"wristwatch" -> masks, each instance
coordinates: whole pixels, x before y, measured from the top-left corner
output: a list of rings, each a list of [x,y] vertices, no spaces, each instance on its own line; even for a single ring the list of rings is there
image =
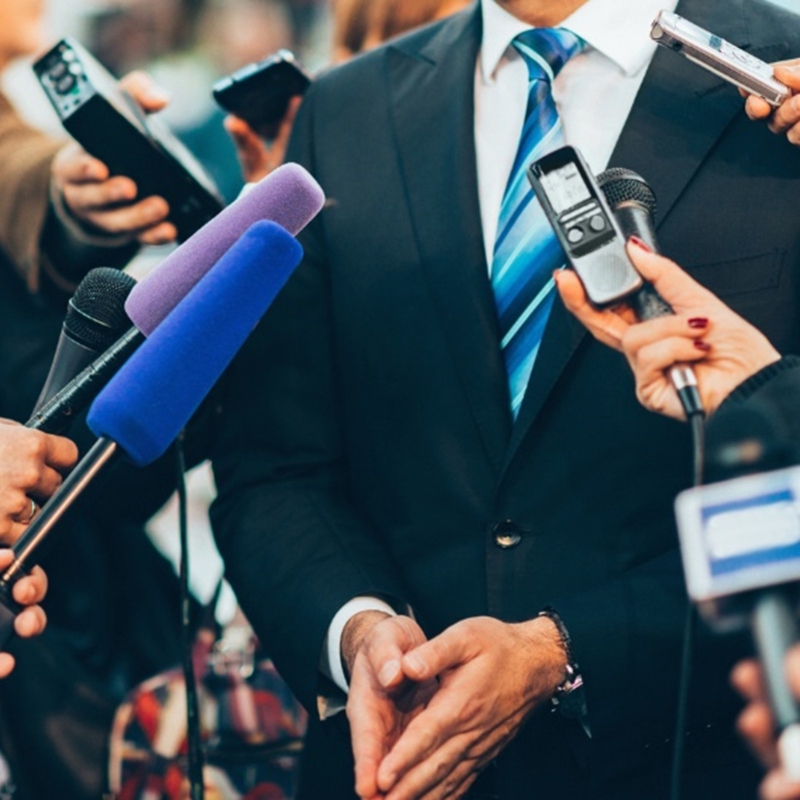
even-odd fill
[[[553,710],[570,719],[577,719],[584,722],[588,714],[584,684],[578,665],[574,658],[571,640],[567,629],[557,612],[551,607],[546,607],[537,615],[547,617],[555,624],[561,637],[567,660],[565,679],[557,688],[551,700]]]

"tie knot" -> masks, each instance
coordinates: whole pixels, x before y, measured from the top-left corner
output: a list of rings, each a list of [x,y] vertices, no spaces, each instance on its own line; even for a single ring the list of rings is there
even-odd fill
[[[572,32],[563,28],[553,29],[543,28],[529,30],[517,36],[512,44],[524,59],[528,68],[530,80],[544,80],[552,82],[569,60],[580,53],[585,47],[585,41]]]

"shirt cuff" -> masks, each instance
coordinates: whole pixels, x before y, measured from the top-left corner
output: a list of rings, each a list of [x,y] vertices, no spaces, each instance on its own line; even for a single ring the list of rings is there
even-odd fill
[[[359,596],[346,603],[335,615],[329,626],[323,649],[320,666],[321,671],[334,682],[336,686],[347,694],[349,686],[342,661],[341,654],[341,640],[344,629],[347,624],[356,614],[366,611],[380,611],[396,617],[397,612],[387,603],[376,597],[368,596]]]

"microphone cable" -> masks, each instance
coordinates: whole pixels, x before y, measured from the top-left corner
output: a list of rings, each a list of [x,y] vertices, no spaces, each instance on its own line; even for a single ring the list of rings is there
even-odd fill
[[[176,483],[178,502],[180,549],[180,560],[179,573],[181,608],[182,669],[185,683],[187,710],[187,743],[188,763],[187,772],[190,784],[190,800],[204,800],[203,755],[200,726],[199,704],[193,658],[194,628],[192,624],[190,583],[189,583],[188,504],[186,478],[186,464],[184,444],[185,431],[181,431],[175,443],[176,471]]]
[[[680,800],[681,794],[685,745],[694,652],[694,645],[697,629],[697,611],[688,596],[683,634],[673,753],[670,782],[670,800]],[[705,467],[705,414],[700,405],[700,410],[687,416],[691,432],[693,456],[693,487],[703,486]]]
[[[646,243],[654,253],[660,253],[655,230],[657,204],[655,194],[644,178],[629,169],[611,168],[600,174],[597,180],[626,237],[635,236]],[[687,607],[684,625],[670,785],[670,800],[680,800],[689,699],[697,621],[697,612],[687,595]],[[690,365],[675,365],[669,371],[669,377],[678,395],[690,428],[692,443],[692,458],[693,486],[698,487],[704,484],[705,458],[705,415],[695,373]],[[640,320],[647,320],[673,313],[672,308],[660,296],[653,286],[647,283],[631,299],[631,306]]]

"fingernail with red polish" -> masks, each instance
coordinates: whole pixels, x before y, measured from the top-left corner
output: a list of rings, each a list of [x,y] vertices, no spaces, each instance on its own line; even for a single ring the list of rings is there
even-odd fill
[[[693,318],[688,321],[689,327],[695,329],[703,329],[707,327],[709,322],[708,318],[701,318]]]
[[[643,240],[636,236],[630,236],[628,240],[630,243],[643,250],[646,252],[651,253],[653,252],[651,247]]]
[[[694,340],[694,346],[698,349],[702,351],[707,352],[711,350],[711,345],[701,340]]]

